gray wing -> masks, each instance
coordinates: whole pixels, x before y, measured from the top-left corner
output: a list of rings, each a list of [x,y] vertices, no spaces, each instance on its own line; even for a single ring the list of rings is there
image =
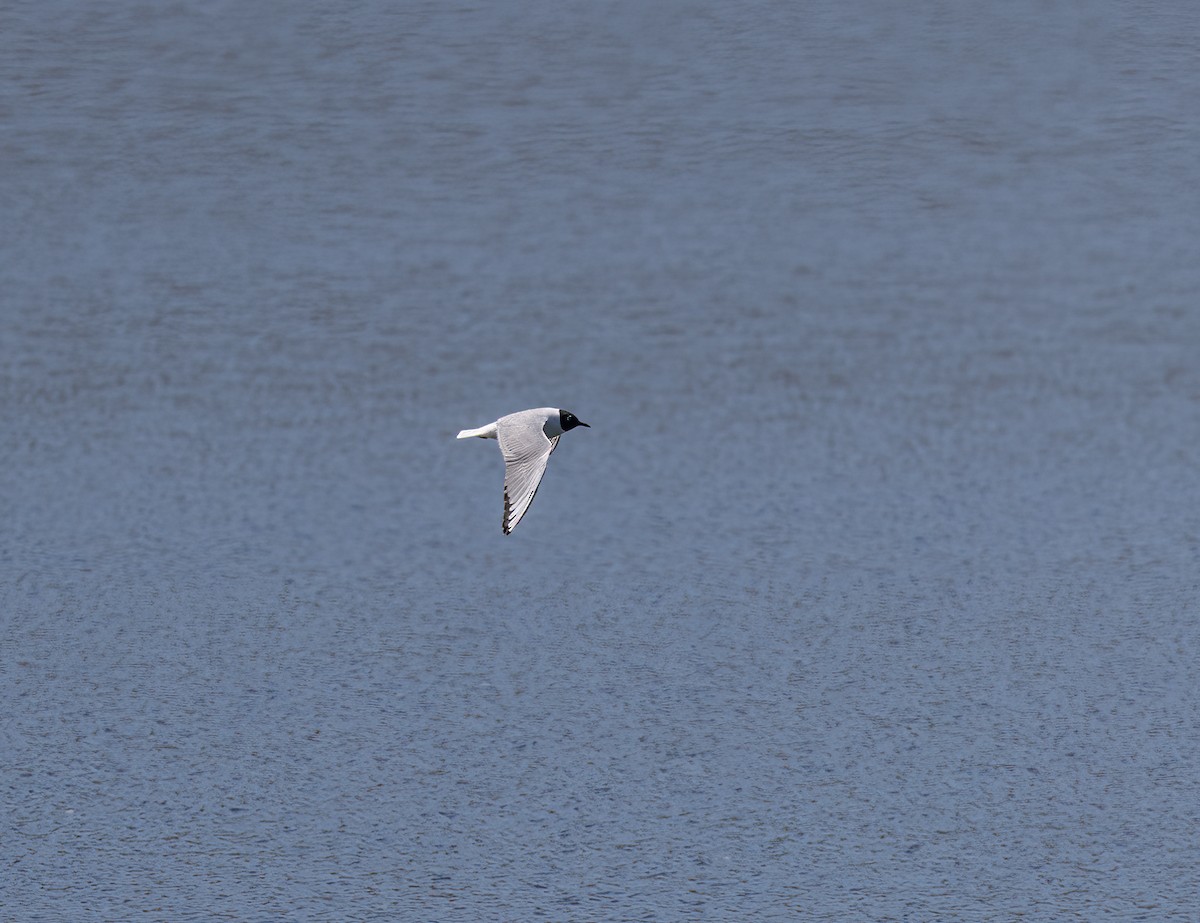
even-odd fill
[[[548,438],[540,426],[536,424],[531,426],[514,425],[498,427],[498,441],[505,460],[504,511],[502,526],[505,534],[510,534],[528,509],[535,496],[545,471],[548,459],[557,444],[559,437]]]

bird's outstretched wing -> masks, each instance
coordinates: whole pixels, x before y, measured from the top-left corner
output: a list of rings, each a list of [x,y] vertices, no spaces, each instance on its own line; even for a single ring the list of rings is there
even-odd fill
[[[540,425],[527,426],[518,425],[498,425],[498,442],[505,460],[504,513],[502,524],[504,534],[510,534],[528,509],[535,496],[545,471],[548,459],[558,442],[559,436],[551,438],[546,436]]]

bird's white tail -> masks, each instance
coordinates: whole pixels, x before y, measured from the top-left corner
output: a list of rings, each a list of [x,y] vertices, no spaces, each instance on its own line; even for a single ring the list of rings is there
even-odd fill
[[[465,430],[460,431],[457,436],[458,439],[463,439],[475,437],[482,438],[496,438],[497,430],[496,423],[492,423],[483,427]]]

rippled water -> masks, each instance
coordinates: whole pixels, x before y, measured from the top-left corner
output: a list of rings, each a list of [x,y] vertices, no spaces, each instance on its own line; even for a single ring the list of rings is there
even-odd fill
[[[95,5],[54,2],[10,9],[0,36],[0,508],[1,916],[6,920],[835,920],[1190,919],[1196,908],[1200,615],[1200,313],[1197,14],[1184,4],[957,4],[920,13],[895,4],[363,4],[344,10],[305,4]],[[566,406],[593,426],[564,436],[533,508],[512,537],[500,535],[502,463],[494,444],[452,438],[513,409]]]

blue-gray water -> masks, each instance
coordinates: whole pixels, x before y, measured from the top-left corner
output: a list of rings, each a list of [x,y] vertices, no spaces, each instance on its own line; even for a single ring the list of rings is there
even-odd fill
[[[1057,920],[1194,920],[1200,892],[1200,487],[1200,74],[1194,4],[594,3],[135,4],[10,4],[0,31],[0,697],[0,918],[6,921]],[[500,535],[502,463],[494,442],[456,442],[457,430],[543,404],[570,408],[593,427],[566,434],[530,512],[512,537]]]

